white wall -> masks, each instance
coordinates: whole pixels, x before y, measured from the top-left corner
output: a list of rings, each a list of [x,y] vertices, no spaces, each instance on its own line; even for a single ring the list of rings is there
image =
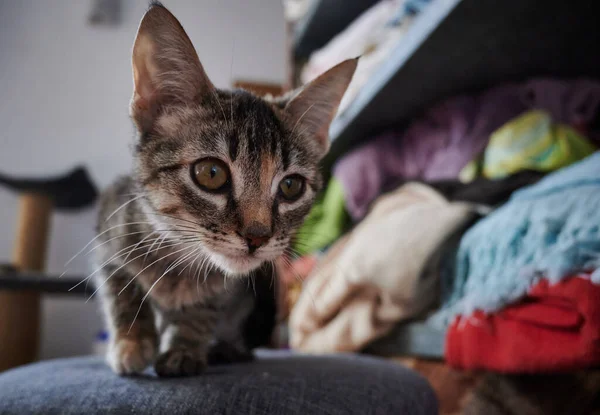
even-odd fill
[[[92,7],[92,0],[0,0],[0,171],[42,177],[59,174],[80,163],[85,163],[97,185],[104,187],[118,175],[129,171],[134,131],[127,113],[131,90],[130,50],[139,21],[147,5],[147,1],[122,0],[122,20],[118,27],[89,27],[86,18]],[[280,2],[275,0],[165,0],[164,4],[179,18],[195,45],[208,74],[217,87],[228,87],[233,79],[275,82],[283,82],[285,74],[285,43],[283,13]],[[66,296],[44,298],[41,358],[88,353],[94,333],[101,327],[96,303]],[[94,211],[90,210],[77,214],[54,214],[47,266],[49,272],[61,273],[65,262],[93,236]],[[17,201],[14,195],[0,189],[0,262],[10,260],[17,212]],[[88,272],[87,258],[81,258],[71,267],[71,272]]]

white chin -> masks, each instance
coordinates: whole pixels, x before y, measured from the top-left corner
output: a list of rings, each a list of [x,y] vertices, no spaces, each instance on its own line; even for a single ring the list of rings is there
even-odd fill
[[[244,276],[261,266],[264,260],[253,257],[244,257],[234,258],[215,253],[211,255],[212,262],[227,273],[236,276]]]

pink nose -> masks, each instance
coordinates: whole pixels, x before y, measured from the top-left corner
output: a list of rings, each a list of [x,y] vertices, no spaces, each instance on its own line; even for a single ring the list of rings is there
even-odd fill
[[[267,242],[268,242],[269,238],[268,236],[263,236],[265,237],[248,237],[246,238],[247,244],[251,247],[258,248],[262,246]]]
[[[272,235],[271,230],[266,226],[261,224],[255,223],[250,226],[241,233],[245,240],[251,253],[260,247],[266,244],[269,240]]]

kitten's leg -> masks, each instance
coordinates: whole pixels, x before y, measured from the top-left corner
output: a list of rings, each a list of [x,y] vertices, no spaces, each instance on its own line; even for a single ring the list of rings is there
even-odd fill
[[[246,324],[248,317],[253,311],[255,299],[253,294],[246,291],[238,285],[237,289],[230,298],[230,302],[225,305],[217,326],[215,333],[215,337],[216,341],[211,345],[208,355],[208,365],[214,365],[247,362],[253,360],[253,354],[246,345],[243,335],[244,324]]]
[[[191,308],[186,308],[179,311],[169,311],[161,313],[164,319],[164,330],[161,330],[163,336],[162,340],[165,351],[159,355],[154,366],[158,376],[185,376],[196,375],[202,372],[207,365],[207,357],[209,345],[213,335],[218,316],[217,308],[202,305],[198,305]]]
[[[223,306],[223,312],[218,325],[215,336],[217,340],[209,352],[209,365],[249,362],[254,359],[253,348],[267,345],[270,341],[275,325],[275,318],[277,311],[275,292],[273,283],[274,269],[268,264],[256,271],[250,278],[249,285],[240,279]]]
[[[116,272],[104,284],[101,291],[103,298],[104,311],[110,332],[110,336],[107,360],[112,369],[119,374],[132,374],[142,372],[148,365],[152,363],[156,355],[158,346],[158,340],[153,312],[149,304],[142,302],[144,293],[140,287],[134,283],[129,285],[123,292],[119,293],[132,277],[123,269],[116,271],[117,266],[106,266],[105,275],[100,277],[99,283],[103,283],[109,274]]]

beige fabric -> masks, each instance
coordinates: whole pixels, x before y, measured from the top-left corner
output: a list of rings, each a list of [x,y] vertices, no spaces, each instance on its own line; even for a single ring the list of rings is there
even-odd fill
[[[466,203],[449,203],[436,191],[424,184],[410,183],[380,198],[368,216],[352,232],[334,245],[318,268],[308,280],[290,316],[290,339],[292,347],[306,352],[321,353],[359,350],[371,341],[387,333],[399,321],[413,317],[431,307],[437,296],[437,274],[429,264],[437,250],[448,236],[469,218],[473,208]]]

